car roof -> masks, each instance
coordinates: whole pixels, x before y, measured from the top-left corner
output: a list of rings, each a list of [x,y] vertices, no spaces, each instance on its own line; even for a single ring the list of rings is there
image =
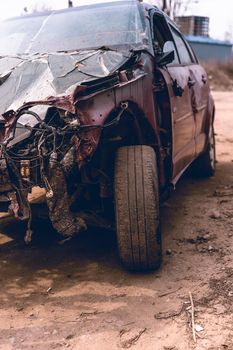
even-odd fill
[[[54,13],[66,13],[76,11],[76,10],[81,8],[96,7],[103,7],[107,5],[111,5],[112,6],[121,4],[124,5],[128,4],[137,3],[141,6],[146,10],[148,11],[150,9],[155,8],[159,11],[160,11],[156,6],[142,2],[139,0],[114,0],[110,1],[108,0],[104,1],[104,0],[97,2],[94,1],[96,0],[90,0],[83,4],[81,3],[77,6],[73,7],[54,10],[38,11],[38,12],[26,14],[22,16],[11,17],[11,18],[6,19],[6,21],[10,20],[28,18],[37,17],[47,15]]]
[[[77,6],[69,8],[65,8],[56,10],[49,10],[28,14],[21,16],[14,17],[6,19],[5,21],[8,21],[18,19],[30,18],[42,16],[47,16],[53,13],[63,13],[75,11],[78,9],[82,8],[95,7],[100,7],[108,5],[113,5],[111,6],[122,4],[122,5],[136,3],[140,6],[147,12],[153,9],[158,13],[159,13],[165,17],[168,22],[175,26],[178,31],[179,31],[179,29],[176,24],[172,21],[170,17],[156,6],[139,0],[111,0],[113,1],[105,0],[101,0],[98,2],[94,2],[97,0],[88,0],[88,3],[82,4],[81,3]]]

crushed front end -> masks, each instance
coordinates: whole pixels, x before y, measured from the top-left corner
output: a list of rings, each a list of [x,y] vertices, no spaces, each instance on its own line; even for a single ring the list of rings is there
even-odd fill
[[[155,148],[155,137],[156,129],[154,100],[152,90],[154,66],[153,50],[150,42],[148,9],[144,14],[144,8],[139,2],[129,2],[88,5],[66,10],[46,12],[42,15],[30,15],[3,22],[0,38],[8,46],[2,45],[2,54],[0,58],[0,210],[8,210],[21,220],[29,220],[25,239],[28,243],[31,238],[31,211],[28,195],[36,185],[45,189],[49,216],[55,229],[67,239],[90,226],[99,226],[107,228],[114,228],[114,164],[116,150],[120,147],[138,144],[152,144]],[[93,17],[97,10],[102,15]],[[21,42],[16,34],[20,33]],[[117,25],[112,27],[113,22]]]
[[[34,187],[38,186],[46,190],[46,200],[50,219],[55,230],[68,239],[90,226],[114,229],[114,161],[117,148],[133,144],[154,143],[154,117],[153,96],[151,92],[153,64],[151,56],[142,50],[124,54],[103,48],[90,53],[59,54],[48,58],[40,57],[36,58],[40,73],[35,79],[37,86],[28,79],[26,84],[20,85],[26,69],[31,69],[31,63],[27,60],[16,67],[5,81],[13,86],[15,79],[19,80],[19,99],[10,98],[9,106],[0,118],[0,211],[8,210],[21,220],[29,220],[25,240],[30,243],[32,234],[31,224],[32,216],[28,195]],[[80,71],[76,58],[83,61],[89,70],[88,63],[94,56],[99,65],[91,66],[94,77]],[[59,70],[53,76],[58,61],[60,68],[65,60],[71,57],[72,63],[64,76]],[[48,86],[64,91],[50,97]],[[44,97],[34,101],[29,99],[23,104],[23,96]],[[80,81],[75,83],[77,73]],[[107,73],[104,62],[109,68]],[[73,58],[75,63],[75,69],[73,69]],[[53,67],[52,57],[55,61]],[[0,89],[4,95],[4,89]],[[150,116],[150,122],[146,117]]]
[[[18,218],[22,220],[28,220],[28,227],[25,238],[25,242],[30,242],[32,233],[31,224],[31,210],[28,195],[36,185],[46,189],[46,200],[50,218],[54,228],[67,239],[83,230],[87,230],[87,225],[99,226],[111,229],[112,221],[102,216],[103,202],[107,203],[112,196],[112,169],[106,161],[102,151],[98,154],[98,146],[101,134],[105,128],[110,128],[118,123],[124,111],[128,108],[127,103],[121,103],[119,107],[115,109],[114,96],[113,92],[104,92],[97,97],[83,94],[83,88],[80,88],[81,98],[75,101],[76,90],[75,95],[64,97],[52,98],[42,101],[27,103],[16,111],[11,110],[3,114],[1,119],[0,140],[1,153],[0,174],[0,200],[2,205],[1,210],[9,210]],[[34,111],[39,109],[44,111],[45,118],[41,119],[40,114]],[[106,123],[106,116],[112,113],[111,121]],[[101,106],[101,115],[97,114]]]

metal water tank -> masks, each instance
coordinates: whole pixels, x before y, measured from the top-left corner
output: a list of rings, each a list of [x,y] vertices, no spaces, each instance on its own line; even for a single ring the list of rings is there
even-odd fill
[[[209,17],[199,16],[179,16],[175,18],[175,21],[177,25],[184,34],[189,35],[200,36],[204,36],[208,37],[209,35]]]

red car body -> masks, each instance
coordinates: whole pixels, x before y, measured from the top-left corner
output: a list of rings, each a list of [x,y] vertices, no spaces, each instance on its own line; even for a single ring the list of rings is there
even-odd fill
[[[134,27],[136,20],[141,21],[140,30],[135,27],[135,40],[131,39],[132,30],[128,30],[127,43],[106,44],[95,48],[81,49],[75,46],[70,50],[45,53],[43,52],[0,57],[1,84],[0,89],[1,104],[0,109],[2,113],[0,135],[2,162],[1,160],[0,191],[3,208],[6,203],[16,216],[22,219],[28,219],[30,215],[30,207],[27,197],[33,186],[45,187],[50,218],[55,228],[67,238],[91,225],[114,227],[114,219],[111,212],[113,202],[114,170],[115,155],[118,148],[135,145],[143,145],[153,147],[157,161],[160,196],[171,184],[175,184],[188,166],[205,153],[209,145],[214,116],[214,103],[211,96],[206,72],[199,63],[191,48],[174,23],[156,7],[135,0],[87,6],[52,13],[52,16],[73,16],[80,11],[92,9],[116,11],[119,7],[124,14],[124,8],[132,6],[136,14],[129,24]],[[20,21],[32,21],[35,17],[27,16]],[[50,14],[40,14],[49,21]],[[111,26],[110,39],[114,30]]]

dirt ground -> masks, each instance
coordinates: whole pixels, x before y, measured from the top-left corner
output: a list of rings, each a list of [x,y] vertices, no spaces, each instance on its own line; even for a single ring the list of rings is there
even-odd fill
[[[88,232],[62,245],[58,243],[57,236],[45,220],[34,222],[35,234],[33,244],[29,247],[25,246],[23,240],[24,224],[7,219],[1,218],[0,235],[0,350],[33,349],[40,350],[55,349],[92,350],[139,349],[152,350],[176,350],[191,349],[202,350],[233,349],[233,260],[232,256],[233,240],[233,93],[223,92],[214,92],[217,110],[215,129],[217,134],[217,156],[218,160],[216,176],[208,180],[194,179],[187,176],[178,183],[176,190],[162,208],[162,220],[164,236],[164,262],[160,271],[149,274],[136,274],[128,273],[121,268],[118,261],[115,236],[110,232]],[[194,342],[190,325],[190,304],[189,291],[193,297],[198,341]]]

